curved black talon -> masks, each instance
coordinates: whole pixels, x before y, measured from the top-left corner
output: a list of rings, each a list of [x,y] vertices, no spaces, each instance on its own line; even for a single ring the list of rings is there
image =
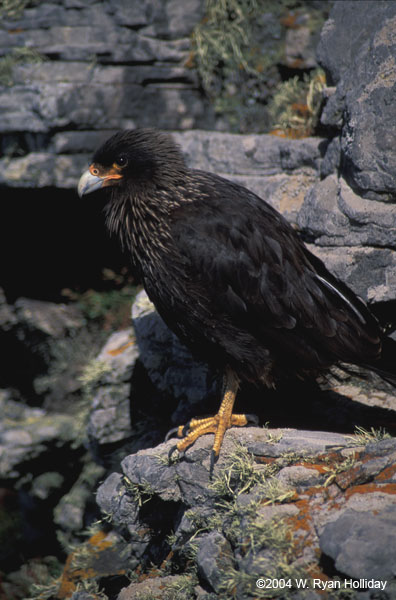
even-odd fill
[[[185,455],[185,451],[182,451],[178,450],[177,445],[175,445],[171,447],[168,453],[168,461],[171,462],[173,461],[171,460],[178,460],[176,461],[183,459]],[[172,458],[172,456],[175,451],[178,451],[177,458]]]
[[[175,427],[168,431],[165,437],[165,442],[167,442],[172,436],[173,438],[172,434],[177,433],[179,428],[180,427]]]
[[[253,414],[245,414],[245,415],[247,422],[248,425],[253,425],[258,426],[259,424],[259,419],[257,415]]]
[[[177,445],[175,445],[171,447],[168,453],[168,460],[170,461],[172,460],[172,456],[173,454],[177,449]]]
[[[182,437],[186,437],[188,434],[190,429],[190,425],[191,421],[190,421],[186,424],[185,424],[182,430]]]
[[[214,467],[218,459],[218,456],[214,450],[211,451],[210,459],[209,478],[211,481],[213,475]]]

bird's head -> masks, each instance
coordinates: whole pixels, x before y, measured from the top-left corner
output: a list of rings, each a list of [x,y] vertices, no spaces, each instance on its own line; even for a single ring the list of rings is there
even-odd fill
[[[109,139],[95,152],[91,165],[82,175],[78,184],[78,193],[80,197],[102,188],[112,187],[116,186],[124,190],[139,186],[151,184],[163,187],[169,183],[174,184],[184,179],[187,169],[182,154],[177,145],[170,136],[153,129],[137,129],[123,131],[115,134]]]

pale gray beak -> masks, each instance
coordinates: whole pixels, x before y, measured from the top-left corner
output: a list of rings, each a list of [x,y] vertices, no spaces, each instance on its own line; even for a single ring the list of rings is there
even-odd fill
[[[105,179],[97,176],[92,175],[90,171],[86,170],[82,175],[79,181],[77,189],[80,199],[84,195],[88,194],[97,190],[101,188],[105,181]]]

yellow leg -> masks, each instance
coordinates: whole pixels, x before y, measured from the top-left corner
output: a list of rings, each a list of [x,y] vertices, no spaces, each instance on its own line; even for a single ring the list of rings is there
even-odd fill
[[[237,377],[231,369],[227,369],[224,379],[225,381],[223,396],[221,404],[218,413],[212,417],[202,418],[194,418],[185,426],[179,426],[176,430],[177,436],[183,438],[176,446],[177,450],[182,453],[190,446],[201,436],[208,433],[214,433],[215,435],[211,458],[211,472],[215,461],[216,461],[219,455],[222,443],[226,430],[234,426],[244,426],[248,424],[249,420],[247,416],[243,414],[232,414],[234,404],[239,385],[239,381]]]

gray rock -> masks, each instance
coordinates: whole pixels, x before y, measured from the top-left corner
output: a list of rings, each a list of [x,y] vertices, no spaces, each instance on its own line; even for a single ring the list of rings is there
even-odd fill
[[[92,501],[92,492],[97,486],[99,480],[105,475],[105,468],[92,461],[91,457],[87,456],[81,472],[79,476],[72,486],[56,505],[54,509],[54,523],[66,533],[69,537],[70,542],[70,534],[79,535],[84,527],[84,521],[86,514],[87,503]]]
[[[181,597],[182,590],[186,583],[182,576],[176,575],[170,575],[166,576],[151,577],[139,583],[132,583],[122,589],[117,597],[117,600],[136,600],[140,598],[146,598],[152,600],[161,600],[165,597]]]
[[[289,467],[284,467],[281,471],[277,477],[279,481],[289,487],[298,487],[305,486],[307,487],[318,484],[321,481],[323,481],[323,476],[314,469],[301,466],[291,466]]]
[[[178,409],[174,415],[173,420],[175,424],[184,422],[188,417],[188,411],[199,410],[199,406],[204,398],[214,391],[214,384],[210,385],[211,372],[208,366],[194,359],[191,353],[167,327],[148,298],[146,293],[142,291],[137,296],[132,308],[132,318],[141,360],[153,383],[160,391],[165,392],[180,401]]]
[[[64,478],[59,472],[54,471],[44,473],[36,477],[33,482],[31,489],[31,495],[41,500],[47,500],[51,495],[55,493],[59,493],[59,491],[62,487],[64,483]]]
[[[349,246],[359,245],[381,247],[394,247],[396,215],[396,205],[370,200],[366,200],[355,194],[343,179],[337,179],[336,175],[331,175],[324,180],[313,186],[306,197],[298,218],[299,226],[315,237],[316,244],[334,246],[340,245]]]
[[[332,81],[337,84],[336,92],[329,100],[323,114],[322,123],[342,127],[341,142],[343,170],[352,186],[366,193],[383,195],[388,198],[395,193],[394,173],[396,165],[396,154],[392,141],[396,114],[393,99],[395,91],[396,81],[394,62],[396,7],[393,2],[359,2],[348,1],[334,3],[329,19],[322,31],[321,39],[318,49],[318,58],[330,74]]]
[[[16,315],[19,323],[23,328],[23,330],[51,338],[61,338],[85,325],[85,320],[82,315],[81,311],[72,305],[59,304],[37,300],[24,298],[19,298],[15,303]]]
[[[383,510],[365,513],[349,510],[333,522],[327,525],[320,537],[320,547],[323,552],[334,559],[337,570],[348,576],[358,579],[363,578],[367,579],[388,580],[396,577],[396,544],[395,540],[396,516],[396,504]]]
[[[395,299],[396,253],[392,249],[353,246],[322,247],[309,244],[309,249],[324,262],[329,270],[343,281],[357,294],[367,302],[381,302]]]
[[[173,441],[127,456],[121,463],[123,474],[112,473],[99,488],[97,499],[107,518],[128,541],[134,566],[147,564],[147,560],[167,554],[168,568],[175,557],[185,556],[198,572],[202,582],[213,590],[214,597],[223,597],[225,589],[232,589],[239,600],[256,597],[256,579],[268,575],[280,578],[286,564],[289,572],[303,578],[306,564],[314,564],[321,551],[334,558],[337,569],[350,578],[390,579],[394,577],[394,537],[396,506],[392,491],[381,475],[392,465],[395,440],[386,440],[370,445],[343,470],[346,449],[351,454],[350,441],[340,435],[322,432],[286,430],[269,430],[252,427],[244,429],[235,428],[226,433],[218,463],[215,467],[213,482],[208,479],[209,457],[213,436],[202,436],[188,449],[183,460],[168,460]],[[249,477],[257,477],[272,465],[278,468],[277,478],[268,475],[252,486],[244,469],[234,454],[241,446],[254,453],[255,459]],[[347,492],[327,479],[333,471],[342,475],[349,475],[350,483]],[[368,494],[363,493],[363,480],[356,478],[356,468],[364,469]],[[287,482],[293,495],[282,501],[282,481]],[[267,485],[276,486],[277,499],[268,500]],[[133,585],[125,590],[126,598],[142,589]],[[305,461],[305,466],[290,464],[290,460]],[[289,597],[306,597],[292,590]],[[171,531],[171,539],[165,537]]]
[[[341,155],[341,147],[340,138],[337,136],[331,140],[326,149],[326,151],[321,164],[321,173],[322,179],[326,177],[337,171],[340,165]]]
[[[311,69],[317,67],[317,62],[315,54],[315,51],[317,43],[317,36],[314,36],[308,26],[301,23],[300,26],[288,29],[286,34],[285,43],[285,64],[291,68]],[[309,15],[305,15],[308,20]]]
[[[214,531],[204,537],[199,544],[197,558],[198,574],[210,585],[213,590],[217,592],[221,591],[221,587],[223,579],[224,572],[233,567],[233,558],[230,544],[221,533]]]
[[[191,31],[202,16],[205,8],[200,0],[195,0],[187,12],[181,0],[169,0],[161,4],[148,0],[135,7],[122,2],[113,7],[112,2],[74,4],[65,0],[58,3],[42,3],[24,10],[16,20],[3,19],[0,25],[0,55],[8,55],[15,49],[27,47],[38,52],[47,59],[25,64],[15,64],[8,75],[12,85],[0,88],[0,101],[3,110],[0,120],[0,131],[8,134],[21,132],[44,135],[35,154],[18,158],[18,149],[2,160],[2,181],[9,185],[38,186],[59,185],[54,179],[53,149],[54,143],[60,150],[59,129],[84,129],[89,140],[91,131],[153,125],[153,114],[158,127],[168,129],[184,129],[194,127],[207,127],[214,124],[214,112],[200,92],[196,72],[185,64],[191,53]],[[87,142],[83,144],[75,137],[76,146],[72,152],[75,156]],[[92,139],[88,152],[97,144]],[[67,152],[71,150],[69,137]]]
[[[311,251],[324,261],[329,270],[343,280],[361,297],[372,302],[395,300],[396,264],[395,239],[396,207],[392,204],[361,198],[349,187],[345,180],[332,174],[311,187],[305,198],[297,217],[298,226],[316,243],[309,246]]]
[[[4,480],[15,480],[25,471],[26,465],[30,463],[30,473],[34,468],[35,461],[38,466],[41,460],[52,453],[54,456],[54,448],[70,449],[77,436],[75,418],[67,415],[53,414],[48,414],[41,408],[31,408],[13,400],[8,393],[1,393],[0,398],[0,412],[2,419],[0,426],[0,477]]]
[[[92,378],[88,382],[92,399],[87,432],[90,438],[101,444],[113,443],[131,437],[131,416],[130,412],[131,398],[131,381],[133,370],[138,356],[138,352],[132,329],[130,328],[111,335],[94,362],[90,366]]]
[[[303,457],[304,454],[313,455],[324,453],[329,450],[347,445],[347,441],[345,437],[337,433],[308,431],[293,429],[272,430],[270,436],[271,441],[267,442],[264,435],[260,441],[253,441],[251,434],[255,428],[249,428],[246,441],[249,451],[258,456],[280,457],[284,454],[290,451],[300,453]]]
[[[320,138],[306,138],[299,140],[289,140],[265,134],[256,134],[242,135],[226,133],[198,131],[189,131],[173,134],[175,139],[181,146],[191,167],[214,172],[220,175],[253,175],[268,176],[286,172],[291,173],[297,169],[310,168],[318,171],[321,163]]]

